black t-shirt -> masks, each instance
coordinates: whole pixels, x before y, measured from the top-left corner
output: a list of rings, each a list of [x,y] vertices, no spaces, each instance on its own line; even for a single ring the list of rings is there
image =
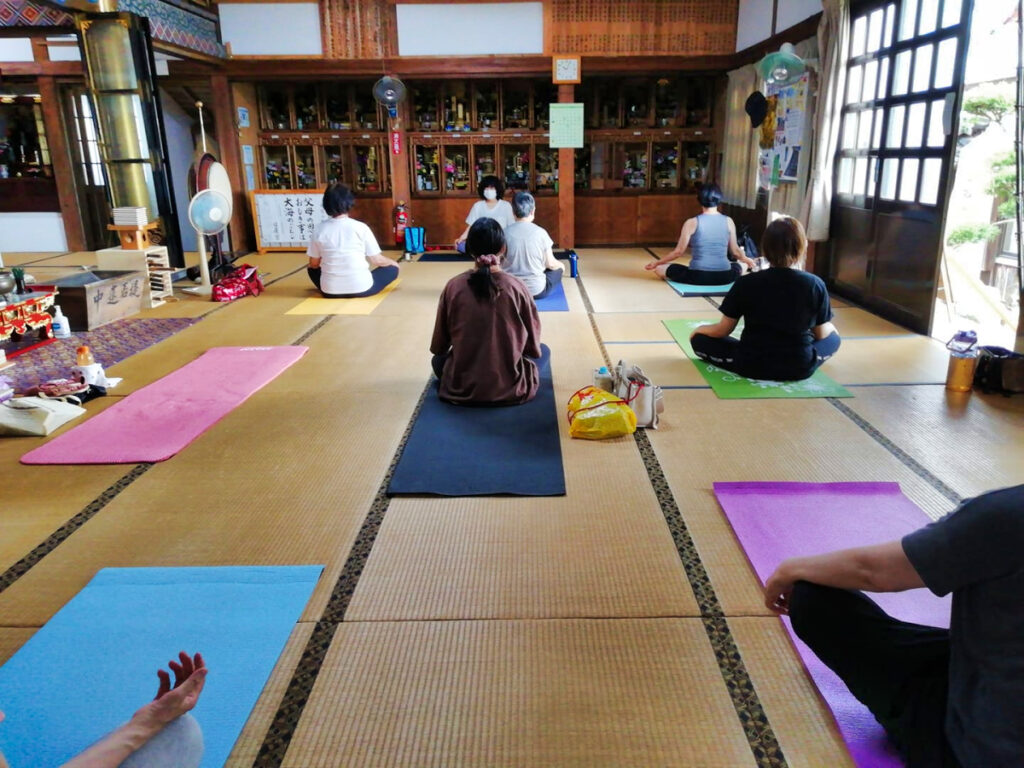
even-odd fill
[[[967,501],[944,518],[904,537],[901,542],[907,557],[928,588],[937,595],[953,594],[950,631],[951,647],[946,734],[961,765],[989,768],[1016,768],[1024,763],[1024,485],[992,492]]]
[[[792,378],[793,373],[808,375],[814,363],[813,336],[811,329],[831,320],[833,316],[826,287],[823,281],[814,274],[791,268],[771,268],[765,271],[750,273],[736,280],[720,307],[722,314],[729,318],[745,320],[740,341],[747,356],[760,361],[766,371],[778,371],[782,378]]]

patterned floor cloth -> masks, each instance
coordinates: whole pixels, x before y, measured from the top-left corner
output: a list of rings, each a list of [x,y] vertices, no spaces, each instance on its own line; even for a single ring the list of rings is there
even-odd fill
[[[108,368],[138,352],[192,325],[202,318],[128,318],[113,322],[92,331],[74,333],[69,337],[23,353],[14,358],[16,365],[0,374],[13,380],[15,393],[21,393],[33,386],[50,379],[70,377],[76,361],[77,347],[84,345],[89,346],[97,362]]]

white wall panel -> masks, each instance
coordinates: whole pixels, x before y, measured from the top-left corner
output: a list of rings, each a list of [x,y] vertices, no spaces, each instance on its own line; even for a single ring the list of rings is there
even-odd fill
[[[397,13],[399,56],[442,56],[508,54],[543,54],[543,2],[494,2],[487,3],[416,4],[400,3],[396,6]]]
[[[779,0],[776,25],[777,31],[781,32],[791,27],[809,17],[822,11],[822,5],[821,0]]]
[[[317,56],[322,54],[319,7],[315,2],[283,3],[222,3],[217,6],[220,18],[222,39],[225,44],[229,44],[234,55],[298,55]]]
[[[48,45],[48,56],[51,61],[81,61],[81,51],[77,45],[51,45]]]
[[[0,62],[30,62],[34,60],[30,38],[4,38],[0,37]]]
[[[68,248],[62,215],[58,212],[34,212],[22,213],[0,213],[0,253],[7,252],[66,252]]]
[[[743,50],[772,36],[773,0],[740,0],[738,13],[736,51]]]

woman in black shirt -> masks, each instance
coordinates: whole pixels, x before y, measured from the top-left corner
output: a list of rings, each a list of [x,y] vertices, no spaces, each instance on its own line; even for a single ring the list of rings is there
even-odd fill
[[[787,217],[771,222],[762,239],[762,252],[770,264],[769,269],[743,276],[737,280],[721,304],[722,317],[717,324],[699,326],[691,336],[691,344],[698,357],[719,367],[750,378],[786,381],[806,379],[840,347],[840,337],[831,321],[833,316],[826,287],[820,278],[799,268],[806,253],[807,241],[801,224],[795,219]],[[745,326],[739,340],[729,337],[742,316]]]

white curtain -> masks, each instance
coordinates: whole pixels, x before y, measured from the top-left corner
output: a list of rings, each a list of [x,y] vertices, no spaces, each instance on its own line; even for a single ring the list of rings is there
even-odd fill
[[[838,143],[846,76],[846,56],[850,31],[850,19],[849,0],[822,0],[823,10],[817,33],[820,68],[817,100],[814,116],[814,144],[808,188],[801,207],[799,218],[804,222],[808,239],[816,241],[828,240],[832,198],[833,175],[832,166]]]
[[[755,65],[751,64],[728,73],[728,84],[726,96],[726,115],[723,166],[719,175],[719,183],[722,189],[725,202],[737,206],[753,209],[756,204],[757,144],[758,132],[753,129],[745,109],[745,101],[759,86]]]

